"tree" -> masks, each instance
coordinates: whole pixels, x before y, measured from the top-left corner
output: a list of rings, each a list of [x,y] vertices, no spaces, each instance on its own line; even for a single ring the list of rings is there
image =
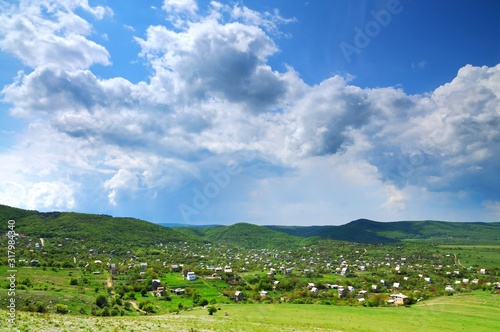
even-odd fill
[[[209,315],[212,315],[217,312],[217,308],[216,307],[212,305],[213,306],[208,307],[208,310],[207,308]]]
[[[96,305],[100,308],[106,307],[110,305],[109,304],[106,296],[101,294],[97,296],[96,301]]]

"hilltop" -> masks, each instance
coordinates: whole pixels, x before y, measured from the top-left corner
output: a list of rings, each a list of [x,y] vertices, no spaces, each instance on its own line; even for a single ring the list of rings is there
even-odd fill
[[[147,221],[133,218],[118,218],[107,215],[103,215],[68,212],[41,212],[21,209],[0,205],[0,220],[15,220],[16,232],[25,234],[33,237],[48,238],[70,238],[87,242],[96,242],[112,244],[120,244],[149,245],[161,242],[178,241],[201,241],[198,238],[180,233],[173,229],[164,227]]]

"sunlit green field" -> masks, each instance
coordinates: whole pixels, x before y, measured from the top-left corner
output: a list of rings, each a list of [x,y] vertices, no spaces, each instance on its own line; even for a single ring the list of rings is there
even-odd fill
[[[438,247],[444,248],[454,253],[459,260],[462,265],[467,266],[478,266],[486,268],[490,267],[491,268],[500,266],[500,246],[496,245],[441,245]]]
[[[380,307],[376,308],[320,305],[260,304],[222,305],[220,310],[212,316],[208,315],[207,310],[201,308],[170,315],[130,317],[115,317],[111,318],[47,314],[43,315],[33,313],[17,312],[17,328],[21,331],[231,331],[437,331],[498,331],[500,327],[500,295],[494,295],[488,292],[477,291],[472,293],[438,298],[420,303],[410,307]],[[9,331],[9,326],[4,318],[0,322],[0,330]],[[0,314],[5,318],[6,313],[4,310]]]

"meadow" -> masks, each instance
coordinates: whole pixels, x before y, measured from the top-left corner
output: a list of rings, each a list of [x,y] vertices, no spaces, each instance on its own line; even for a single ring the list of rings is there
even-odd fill
[[[221,305],[219,310],[212,316],[208,315],[207,310],[200,307],[177,314],[169,314],[156,316],[118,317],[66,316],[51,314],[42,315],[37,313],[19,312],[17,319],[17,327],[19,331],[160,331],[353,331],[361,332],[394,331],[477,331],[481,332],[496,331],[500,328],[500,296],[481,291],[475,291],[470,293],[437,298],[424,301],[410,307],[380,307],[374,308],[362,307],[282,304],[231,304]],[[9,331],[6,321],[2,319],[0,326],[1,331]]]
[[[492,268],[500,266],[500,245],[442,245],[438,247],[448,250],[452,249],[451,250],[455,253],[457,258],[462,266],[480,266],[488,268]]]

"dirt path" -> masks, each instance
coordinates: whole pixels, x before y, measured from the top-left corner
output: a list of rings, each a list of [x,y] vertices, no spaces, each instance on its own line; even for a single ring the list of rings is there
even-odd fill
[[[130,301],[131,305],[138,311],[142,313],[146,314],[146,312],[139,308],[136,302],[134,301]]]
[[[465,268],[465,266],[461,264],[460,260],[458,259],[456,254],[454,254],[455,262],[455,264],[460,266],[464,268]]]
[[[113,286],[112,278],[110,277],[108,277],[107,280],[107,287],[109,288]]]

